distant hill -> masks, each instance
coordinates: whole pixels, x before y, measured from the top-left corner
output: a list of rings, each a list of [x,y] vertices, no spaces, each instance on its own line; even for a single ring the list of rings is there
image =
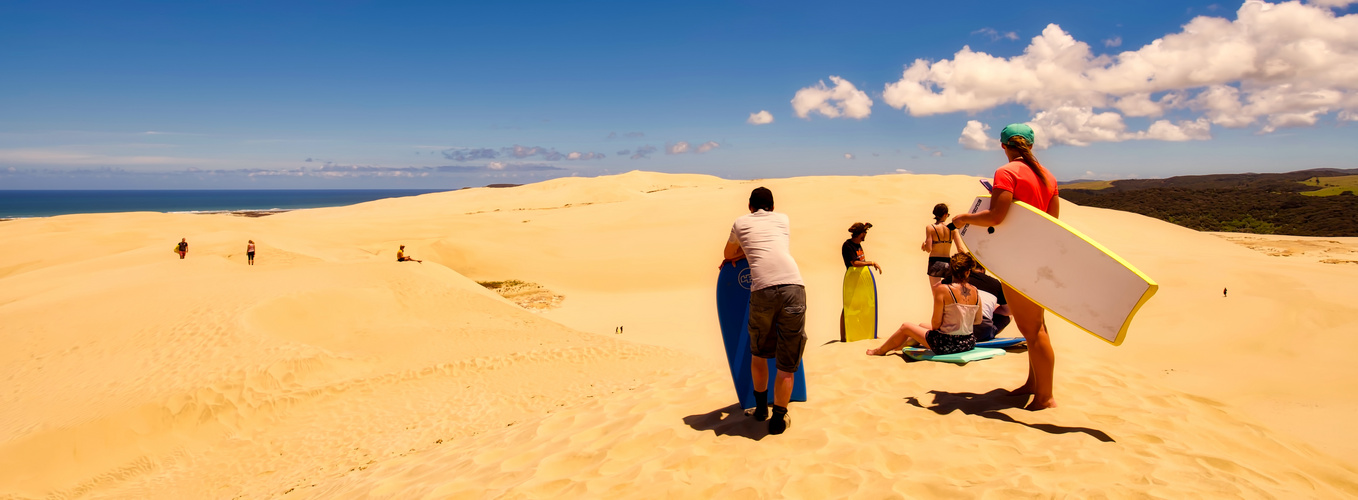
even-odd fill
[[[1311,169],[1284,173],[1258,173],[1180,176],[1163,179],[1133,179],[1109,181],[1083,181],[1068,183],[1062,187],[1061,197],[1077,204],[1135,212],[1201,231],[1222,231],[1311,236],[1358,236],[1358,196],[1347,190],[1347,176],[1358,175],[1358,169]],[[1322,191],[1333,196],[1305,196],[1301,193]]]

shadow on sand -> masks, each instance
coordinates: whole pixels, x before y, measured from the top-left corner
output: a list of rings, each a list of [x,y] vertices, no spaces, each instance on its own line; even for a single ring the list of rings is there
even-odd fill
[[[683,418],[684,423],[697,431],[713,431],[716,436],[738,436],[757,441],[761,440],[768,435],[768,421],[760,422],[751,417],[745,415],[742,409],[738,403],[703,414],[687,416]]]
[[[1023,407],[1027,403],[1028,396],[1016,396],[1003,389],[998,389],[982,394],[960,392],[930,391],[934,396],[934,405],[926,407],[915,397],[906,397],[908,404],[943,415],[959,410],[965,414],[1022,425],[1052,434],[1084,433],[1102,442],[1116,442],[1113,438],[1101,431],[1084,427],[1068,427],[1051,424],[1032,424],[1021,421],[1000,411],[1006,409]]]

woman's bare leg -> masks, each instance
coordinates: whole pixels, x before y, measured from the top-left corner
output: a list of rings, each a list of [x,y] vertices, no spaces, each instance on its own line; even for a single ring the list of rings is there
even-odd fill
[[[903,346],[907,339],[914,339],[922,345],[928,346],[924,340],[926,330],[917,325],[905,323],[880,346],[876,349],[871,349],[866,352],[867,355],[880,356]]]
[[[1029,360],[1029,368],[1028,377],[1024,384],[1011,392],[1015,394],[1031,394],[1035,396],[1032,402],[1026,408],[1030,410],[1038,410],[1057,406],[1053,394],[1053,387],[1055,356],[1045,323],[1045,309],[1006,285],[1004,287],[1005,296],[1013,312],[1013,322],[1027,341]]]

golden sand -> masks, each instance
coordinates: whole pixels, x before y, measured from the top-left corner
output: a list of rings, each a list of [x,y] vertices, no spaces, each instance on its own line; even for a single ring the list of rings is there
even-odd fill
[[[591,179],[570,178],[506,189],[475,189],[257,217],[145,213],[65,216],[0,222],[0,498],[595,498],[1186,497],[1345,498],[1358,494],[1358,370],[1358,265],[1326,262],[1358,254],[1358,238],[1240,237],[1200,233],[1134,214],[1063,204],[1062,217],[1159,281],[1161,291],[1141,310],[1123,346],[1114,348],[1049,315],[1057,356],[1057,409],[1030,413],[1000,389],[1019,385],[1026,372],[1026,353],[959,366],[862,356],[879,341],[837,344],[841,266],[839,247],[853,221],[874,223],[864,249],[886,272],[878,277],[882,325],[924,321],[930,306],[919,235],[935,202],[964,207],[980,190],[973,177],[908,175],[731,181],[707,176],[634,173]],[[809,402],[791,405],[792,428],[774,437],[736,411],[715,314],[714,280],[728,229],[758,185],[768,186],[793,223],[793,251],[807,283],[809,342],[806,356]],[[476,283],[511,280],[539,285],[526,308]],[[245,240],[258,243],[257,266],[245,266]],[[187,260],[167,251],[181,237],[191,243]],[[424,264],[394,262],[398,244]]]

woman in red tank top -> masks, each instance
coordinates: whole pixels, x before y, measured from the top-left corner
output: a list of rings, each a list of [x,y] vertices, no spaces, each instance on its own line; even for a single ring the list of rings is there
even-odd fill
[[[1056,182],[1053,175],[1040,164],[1032,153],[1034,132],[1027,124],[1010,124],[1000,132],[1001,145],[1010,162],[996,170],[990,209],[972,214],[959,215],[953,218],[953,225],[960,227],[966,224],[994,227],[1003,223],[1014,201],[1021,201],[1047,213],[1055,218],[1059,218],[1060,204]],[[1039,410],[1056,406],[1053,393],[1053,384],[1055,357],[1045,324],[1045,309],[1005,284],[1004,292],[1012,311],[1013,321],[1026,339],[1029,351],[1029,373],[1024,385],[1010,392],[1021,395],[1033,395],[1034,399],[1025,407],[1030,410]]]

